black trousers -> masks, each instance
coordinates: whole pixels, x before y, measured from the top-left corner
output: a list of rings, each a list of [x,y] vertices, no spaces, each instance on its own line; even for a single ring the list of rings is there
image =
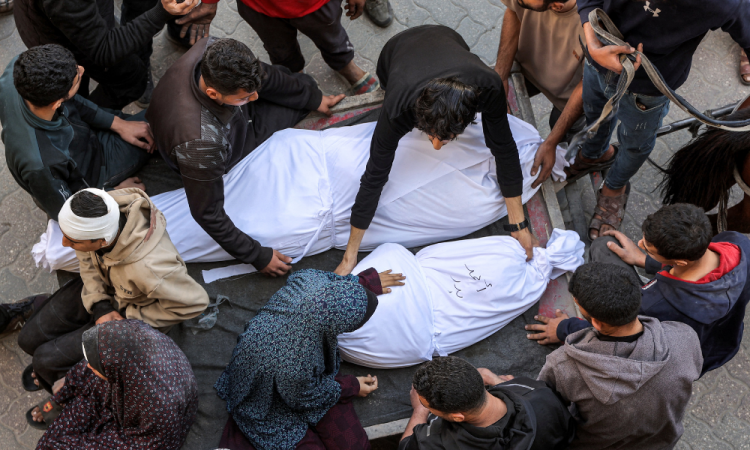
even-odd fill
[[[83,306],[81,298],[83,283],[79,276],[64,285],[47,299],[23,327],[18,337],[19,347],[32,357],[32,365],[41,386],[51,393],[51,385],[66,374],[73,366],[83,359],[82,342],[82,334],[96,324],[93,318]]]
[[[637,279],[640,280],[640,277],[634,266],[626,263],[616,254],[607,247],[607,242],[612,242],[616,245],[620,245],[619,241],[615,238],[611,236],[602,236],[592,241],[590,249],[590,261],[594,263],[600,263],[617,265],[626,268],[635,274]]]
[[[299,72],[304,69],[305,61],[296,37],[298,31],[310,38],[321,52],[323,59],[333,70],[338,71],[342,69],[354,59],[354,49],[341,22],[343,11],[341,7],[342,0],[331,0],[319,9],[303,17],[292,19],[273,18],[260,13],[245,5],[242,1],[237,0],[237,7],[239,14],[255,31],[263,42],[265,48],[268,53],[272,64],[282,65],[288,68],[293,72]]]
[[[563,142],[570,142],[575,134],[583,130],[586,124],[585,119],[585,115],[581,115],[566,133]],[[552,130],[561,116],[562,112],[554,104],[549,116],[548,123],[551,131]],[[542,93],[533,83],[531,83],[528,79],[524,78],[527,91],[530,98]]]

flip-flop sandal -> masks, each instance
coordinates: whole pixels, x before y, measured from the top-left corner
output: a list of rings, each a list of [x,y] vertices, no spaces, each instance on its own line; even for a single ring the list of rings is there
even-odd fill
[[[43,401],[29,409],[26,414],[26,419],[29,425],[33,428],[41,430],[46,430],[53,421],[59,416],[62,411],[62,407],[50,399]],[[32,412],[37,407],[40,409],[44,422],[38,422],[33,419]]]
[[[739,70],[740,78],[741,83],[745,85],[750,85],[750,80],[748,80],[744,77],[750,76],[750,62],[747,56],[744,51],[741,51],[740,58],[740,66]]]
[[[594,240],[591,235],[591,231],[595,230],[601,233],[601,226],[606,224],[618,230],[623,220],[631,187],[630,182],[627,183],[625,193],[615,197],[611,197],[602,195],[600,190],[597,196],[597,203],[588,230],[590,240]],[[595,217],[598,215],[600,218]]]
[[[376,90],[380,88],[380,84],[376,77],[375,77],[367,71],[363,77],[352,85],[352,90],[355,95],[359,95],[371,92]]]
[[[570,184],[590,173],[600,171],[607,169],[613,165],[619,152],[619,144],[612,144],[614,149],[614,153],[612,157],[605,161],[597,163],[587,163],[581,159],[581,151],[579,150],[574,163],[568,167],[565,168],[565,173],[569,175],[566,179],[567,183]]]
[[[25,390],[29,392],[34,392],[42,389],[40,385],[35,384],[33,376],[32,378],[33,368],[31,364],[24,369],[22,376],[22,383]]]

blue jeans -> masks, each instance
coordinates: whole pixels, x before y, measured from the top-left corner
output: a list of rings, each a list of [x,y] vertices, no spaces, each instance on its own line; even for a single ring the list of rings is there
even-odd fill
[[[140,148],[126,142],[116,133],[109,130],[96,130],[95,132],[102,146],[104,163],[101,170],[97,188],[111,190],[127,178],[132,176],[148,162],[151,154]],[[145,121],[145,110],[131,116],[120,111],[108,110],[110,112],[127,121]]]
[[[653,149],[656,141],[656,133],[669,110],[669,100],[664,96],[649,96],[626,91],[620,102],[616,118],[606,123],[602,123],[594,138],[586,141],[582,149],[582,156],[591,159],[598,159],[608,150],[612,132],[618,119],[620,123],[617,134],[619,145],[619,152],[613,165],[609,171],[605,183],[609,188],[615,190],[624,187],[631,177],[635,175],[646,160]],[[600,72],[586,60],[583,81],[583,106],[587,124],[591,124],[598,119],[605,104],[615,94],[618,75],[610,71]],[[638,105],[645,106],[642,110]]]

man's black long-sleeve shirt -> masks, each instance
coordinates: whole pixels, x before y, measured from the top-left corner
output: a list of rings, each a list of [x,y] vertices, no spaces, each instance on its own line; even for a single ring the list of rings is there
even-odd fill
[[[162,7],[161,2],[157,1],[155,6],[124,26],[115,27],[113,0],[17,0],[14,13],[17,28],[25,46],[30,47],[47,44],[60,44],[73,52],[79,64],[84,64],[87,60],[106,68],[114,66],[122,59],[139,50],[160,31],[172,16]]]
[[[169,166],[181,174],[191,214],[198,224],[231,256],[246,263],[253,264],[259,271],[267,266],[273,255],[271,248],[265,247],[237,227],[225,211],[223,175],[281,127],[297,109],[302,116],[309,110],[318,109],[323,95],[311,77],[301,74],[293,74],[284,68],[261,63],[263,73],[261,86],[258,90],[259,100],[239,107],[217,104],[198,88],[200,75],[199,64],[207,48],[216,38],[207,38],[199,41],[167,71],[154,92],[146,117],[152,127],[159,150]],[[259,103],[270,103],[287,108],[262,108],[271,115],[261,117]],[[263,212],[259,211],[258,216],[261,221]]]
[[[692,57],[701,41],[709,30],[721,29],[727,32],[746,52],[750,52],[750,2],[746,0],[723,0],[717,1],[697,0],[577,0],[577,7],[583,24],[588,22],[589,13],[596,8],[603,9],[622,33],[625,41],[635,48],[642,43],[644,48],[644,53],[661,73],[667,85],[674,89],[679,88],[687,79],[692,63]],[[629,90],[636,93],[655,96],[663,95],[656,89],[643,68],[636,72]],[[595,64],[600,71],[607,70]]]
[[[414,104],[426,85],[433,79],[455,77],[465,84],[479,88],[478,112],[482,113],[482,124],[486,143],[496,160],[497,176],[502,194],[506,197],[516,197],[522,195],[523,177],[517,148],[509,127],[505,94],[501,78],[475,55],[470,52],[467,44],[457,32],[444,26],[426,25],[401,32],[386,43],[378,60],[377,75],[386,93],[383,108],[371,141],[370,157],[352,210],[351,225],[362,230],[368,228],[377,208],[381,192],[388,179],[400,139],[416,126]],[[441,151],[451,151],[449,144]]]

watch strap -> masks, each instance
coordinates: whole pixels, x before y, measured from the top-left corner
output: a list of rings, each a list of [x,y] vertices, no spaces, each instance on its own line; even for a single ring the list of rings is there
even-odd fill
[[[503,225],[503,229],[508,232],[514,232],[522,230],[529,227],[529,222],[528,218],[524,218],[526,219],[522,222],[518,224],[507,224]]]

